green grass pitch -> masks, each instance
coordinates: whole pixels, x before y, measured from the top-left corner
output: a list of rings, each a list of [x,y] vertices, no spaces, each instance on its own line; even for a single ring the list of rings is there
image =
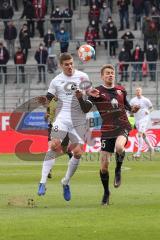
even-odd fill
[[[0,155],[0,240],[63,240],[146,240],[160,240],[160,154],[156,153],[151,161],[145,158],[137,161],[125,160],[123,167],[122,184],[119,189],[114,189],[113,184],[115,162],[111,160],[110,169],[110,185],[111,195],[110,206],[106,207],[102,207],[100,203],[103,191],[99,178],[99,165],[96,154],[92,154],[92,159],[87,159],[84,157],[78,170],[71,181],[72,199],[69,203],[62,198],[62,189],[60,181],[64,174],[67,167],[67,156],[57,160],[53,173],[53,178],[48,180],[46,196],[42,197],[37,196],[37,188],[41,173],[41,166],[42,162],[28,162],[20,160],[14,155]]]

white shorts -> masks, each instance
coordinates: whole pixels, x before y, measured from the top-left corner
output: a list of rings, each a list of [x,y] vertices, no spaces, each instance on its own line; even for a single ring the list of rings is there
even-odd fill
[[[149,118],[147,115],[146,117],[145,117],[140,120],[136,122],[136,127],[139,133],[140,132],[145,133],[148,128]]]
[[[63,121],[63,122],[57,119],[56,120],[53,124],[52,130],[51,133],[51,139],[54,138],[56,139],[57,138],[61,140],[62,142],[65,137],[66,137],[67,134],[67,132],[71,143],[84,144],[85,140],[86,131],[87,129],[85,125],[75,126],[73,127],[72,123],[65,121]]]

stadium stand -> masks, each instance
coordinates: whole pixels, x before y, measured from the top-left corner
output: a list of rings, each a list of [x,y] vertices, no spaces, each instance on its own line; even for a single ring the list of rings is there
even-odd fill
[[[144,89],[143,93],[151,99],[155,108],[160,109],[160,88],[159,84],[160,76],[160,65],[159,60],[155,62],[156,70],[155,81],[150,81],[150,69],[147,69],[147,73],[142,72],[143,76],[142,81],[133,81],[134,70],[133,66],[134,62],[133,58],[130,58],[130,62],[128,63],[127,78],[128,81],[121,82],[121,67],[118,56],[123,47],[124,42],[129,40],[123,37],[123,36],[128,34],[128,32],[132,32],[134,37],[133,42],[133,51],[138,43],[143,50],[145,43],[147,47],[152,44],[153,48],[157,49],[158,53],[157,59],[160,53],[159,49],[160,47],[159,38],[159,20],[160,22],[159,6],[156,6],[157,1],[150,1],[151,7],[154,3],[156,10],[155,12],[152,6],[148,17],[140,14],[140,18],[137,23],[138,23],[135,28],[135,10],[133,15],[132,0],[129,6],[129,29],[124,25],[124,30],[118,31],[118,35],[116,41],[116,56],[110,56],[109,51],[109,47],[113,39],[110,36],[109,40],[104,39],[103,33],[101,28],[102,24],[98,22],[98,28],[100,38],[95,40],[96,42],[96,60],[91,61],[86,64],[80,62],[77,56],[77,50],[78,46],[84,43],[84,38],[86,29],[90,22],[91,26],[97,29],[94,22],[94,13],[89,23],[88,14],[91,7],[87,5],[87,1],[72,1],[61,0],[57,1],[54,1],[54,11],[57,5],[62,13],[68,7],[68,2],[72,6],[73,14],[71,24],[72,28],[72,39],[69,43],[69,52],[71,52],[76,62],[76,67],[88,73],[94,85],[100,84],[100,67],[106,63],[111,63],[115,64],[117,76],[117,82],[125,86],[129,94],[130,99],[134,93],[135,87],[139,85]],[[22,83],[20,74],[16,84],[14,83],[16,79],[16,68],[12,57],[7,64],[7,68],[8,82],[5,84],[3,72],[0,73],[0,111],[12,111],[17,106],[27,100],[28,98],[43,94],[45,94],[49,83],[54,76],[60,71],[57,68],[57,58],[60,52],[59,42],[54,42],[53,51],[48,60],[50,65],[45,65],[46,79],[46,83],[41,83],[37,85],[38,77],[37,63],[34,58],[35,53],[38,48],[40,43],[43,43],[43,38],[40,38],[40,33],[37,29],[35,23],[35,35],[31,37],[30,36],[31,48],[29,49],[27,61],[24,67],[25,69],[25,83]],[[21,19],[23,9],[23,5],[22,1],[17,1],[18,5],[18,9],[13,6],[14,15],[13,15],[12,19],[17,29],[17,37],[15,41],[15,51],[19,45],[20,47],[19,38],[19,33],[23,24],[27,22],[25,18]],[[113,2],[113,9],[110,20],[115,22],[114,24],[118,30],[121,29],[119,15],[119,7],[116,0]],[[44,29],[44,34],[47,34],[48,29],[52,29],[52,25],[50,22],[51,6],[50,6],[45,16]],[[0,23],[0,27],[2,30],[0,34],[0,40],[7,46],[4,37],[4,24],[0,15],[1,20]],[[153,28],[151,33],[155,32],[152,37],[152,39],[148,39],[148,36],[145,35],[146,28],[151,26]],[[104,42],[108,41],[108,47],[106,50]],[[151,13],[154,17],[155,21],[151,22]],[[106,1],[94,1],[93,2],[99,3],[108,2]],[[61,26],[65,26],[65,19],[63,19]],[[2,2],[8,0],[0,0]],[[8,1],[12,4],[12,1]]]

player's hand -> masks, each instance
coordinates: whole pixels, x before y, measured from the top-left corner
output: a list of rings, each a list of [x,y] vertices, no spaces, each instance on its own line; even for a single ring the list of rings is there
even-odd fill
[[[76,95],[77,99],[79,99],[83,97],[83,94],[81,90],[77,89],[75,92],[75,97]]]
[[[137,111],[141,108],[140,107],[139,105],[134,105],[134,107],[133,105],[131,109],[132,113],[134,113],[139,112]]]
[[[100,96],[100,93],[98,89],[92,88],[87,91],[87,95],[97,98]]]

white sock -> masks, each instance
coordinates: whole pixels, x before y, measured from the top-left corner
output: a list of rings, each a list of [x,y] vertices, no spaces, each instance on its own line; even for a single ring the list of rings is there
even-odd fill
[[[142,136],[138,136],[138,153],[141,153],[142,150],[143,140]]]
[[[144,136],[143,138],[146,143],[151,150],[153,148],[148,138],[146,137],[148,136]]]
[[[44,185],[47,181],[47,178],[49,173],[53,166],[55,162],[55,159],[49,159],[51,160],[47,160],[43,161],[42,174],[41,180],[40,183],[44,183]]]
[[[65,185],[69,184],[69,181],[70,179],[74,174],[79,164],[80,159],[73,158],[75,157],[73,156],[70,160],[68,164],[68,168],[65,176],[63,180],[62,180]]]

